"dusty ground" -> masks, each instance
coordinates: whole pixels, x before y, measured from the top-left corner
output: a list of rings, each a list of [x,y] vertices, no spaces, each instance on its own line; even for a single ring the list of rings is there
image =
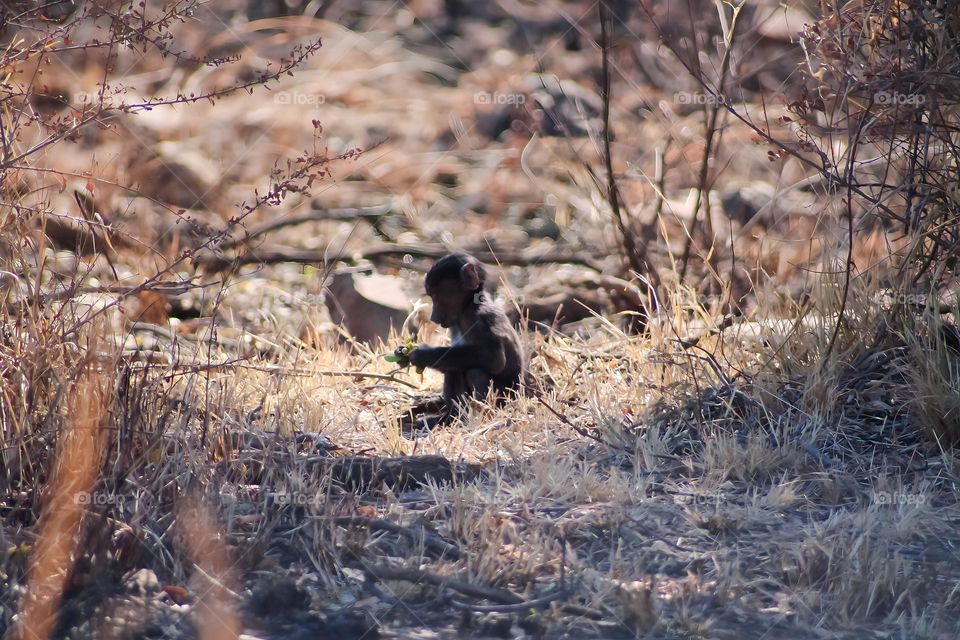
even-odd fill
[[[795,190],[756,220],[751,193],[793,184],[807,175],[793,159],[774,162],[743,126],[726,119],[712,172],[713,231],[723,247],[736,238],[716,280],[695,260],[702,284],[674,290],[678,309],[655,317],[645,336],[624,334],[616,315],[556,331],[524,332],[536,389],[502,409],[478,408],[458,426],[413,435],[400,432],[397,419],[412,401],[441,387],[439,375],[396,372],[381,357],[390,347],[345,341],[330,325],[323,297],[324,264],[247,265],[235,270],[210,270],[186,261],[171,277],[206,285],[178,295],[129,299],[108,314],[106,345],[125,350],[92,378],[109,377],[118,454],[87,500],[87,554],[71,572],[56,634],[61,637],[201,638],[220,622],[253,638],[497,638],[953,638],[960,632],[958,456],[929,439],[918,358],[931,343],[893,330],[864,351],[857,340],[888,321],[874,285],[858,283],[846,329],[828,369],[818,366],[833,331],[832,321],[814,312],[795,325],[792,318],[805,296],[830,309],[834,282],[817,270],[838,251],[833,202],[812,190]],[[298,44],[321,38],[323,46],[292,76],[246,95],[114,117],[43,153],[41,165],[61,172],[25,175],[39,203],[75,217],[74,189],[92,182],[98,207],[126,237],[111,263],[48,251],[51,283],[86,271],[84,283],[136,286],[270,185],[270,168],[308,150],[361,154],[336,161],[309,197],[296,193],[245,220],[245,227],[321,209],[385,207],[380,222],[324,221],[286,227],[228,253],[304,250],[357,256],[388,244],[521,255],[497,271],[506,304],[523,306],[523,294],[590,270],[536,259],[551,249],[577,253],[608,272],[617,266],[618,236],[591,170],[600,176],[597,23],[590,3],[490,3],[451,20],[439,3],[333,5],[324,19],[277,17],[249,23],[239,8],[214,1],[175,30],[177,46],[198,55],[240,55],[238,63],[211,70],[120,49],[115,63],[130,96],[201,92],[254,74]],[[656,216],[657,155],[664,152],[663,207],[651,251],[671,291],[703,147],[703,114],[679,64],[662,52],[645,18],[634,11],[619,31],[612,114],[615,166],[628,210],[640,222]],[[745,18],[749,36],[738,78],[745,111],[775,121],[796,87],[801,51],[790,40],[812,9],[759,3]],[[12,625],[30,551],[36,544],[41,472],[34,487],[7,474],[0,541],[0,630]],[[442,455],[423,482],[386,472],[359,481],[335,461]],[[103,65],[79,53],[51,63],[45,81],[79,99],[96,88]],[[428,260],[411,250],[375,260],[415,300]],[[52,435],[45,431],[3,459],[6,469],[51,446]],[[117,298],[103,289],[77,297],[69,312],[81,315]],[[715,336],[726,294],[741,298],[742,319]],[[856,257],[870,262],[883,242],[864,236]],[[704,6],[702,29],[717,31],[714,7]],[[50,413],[69,417],[73,408],[59,399]],[[683,25],[664,5],[657,12],[669,24]],[[705,335],[693,348],[679,339]]]

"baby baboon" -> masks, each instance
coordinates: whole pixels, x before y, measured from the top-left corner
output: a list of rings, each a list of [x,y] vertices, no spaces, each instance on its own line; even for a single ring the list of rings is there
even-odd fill
[[[433,303],[431,320],[450,330],[451,345],[447,347],[420,345],[409,352],[409,362],[416,367],[428,367],[444,372],[443,400],[445,405],[443,423],[458,415],[468,398],[484,399],[492,386],[500,398],[509,390],[517,390],[525,373],[525,362],[518,334],[502,310],[490,300],[485,290],[486,271],[483,265],[473,257],[462,253],[448,254],[436,262],[425,277],[425,288]]]

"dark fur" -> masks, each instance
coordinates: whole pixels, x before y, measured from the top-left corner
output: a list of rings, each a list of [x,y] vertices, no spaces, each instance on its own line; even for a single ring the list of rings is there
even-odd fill
[[[518,389],[525,374],[525,361],[518,334],[502,310],[492,302],[485,291],[486,271],[482,264],[470,255],[456,253],[445,256],[436,262],[425,277],[425,288],[433,303],[432,321],[450,330],[451,345],[447,347],[419,346],[410,353],[410,361],[415,366],[432,368],[444,372],[443,396],[447,418],[457,415],[469,398],[484,400],[492,387],[500,399],[507,392]]]

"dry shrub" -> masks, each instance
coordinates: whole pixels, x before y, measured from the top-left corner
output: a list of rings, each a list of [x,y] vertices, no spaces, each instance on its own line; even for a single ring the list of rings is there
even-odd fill
[[[960,207],[955,188],[955,168],[960,160],[955,138],[960,110],[955,93],[960,81],[960,21],[950,4],[862,1],[825,9],[821,19],[805,29],[804,42],[808,55],[808,87],[791,107],[800,118],[803,147],[832,183],[831,192],[844,198],[851,251],[854,241],[879,223],[888,233],[886,256],[873,250],[878,262],[854,265],[849,258],[846,264],[850,276],[889,279],[897,304],[911,308],[927,306],[955,285],[955,258],[960,241],[956,220]]]
[[[957,329],[955,325],[945,322],[941,314],[927,313],[913,321],[917,329],[906,333],[910,367],[908,373],[913,399],[911,407],[921,426],[940,447],[947,448],[960,444],[960,357]]]

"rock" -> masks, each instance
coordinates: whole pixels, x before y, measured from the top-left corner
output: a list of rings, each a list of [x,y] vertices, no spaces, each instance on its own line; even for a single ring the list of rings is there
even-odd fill
[[[42,12],[45,18],[58,23],[62,22],[75,11],[77,7],[77,3],[72,0],[52,0],[54,1],[40,3]]]
[[[225,233],[227,225],[218,214],[200,209],[196,209],[180,212],[154,208],[153,225],[153,232],[158,246],[165,247],[174,247],[178,249],[195,249],[208,241],[212,236]],[[210,249],[215,253],[219,251],[218,247],[214,246]]]
[[[803,216],[813,211],[814,197],[810,194],[798,189],[789,187],[778,190],[770,184],[755,182],[728,189],[721,193],[720,198],[725,215],[744,226],[758,224],[769,227],[784,215]]]
[[[256,629],[257,637],[266,640],[308,640],[320,638],[343,640],[372,640],[380,637],[377,622],[364,612],[347,611],[323,612],[311,609],[311,596],[295,579],[286,575],[270,574],[259,578],[251,589],[251,594],[242,608],[246,621]]]
[[[249,614],[258,618],[287,617],[309,610],[310,604],[310,595],[291,578],[281,575],[268,575],[259,580],[257,584],[252,588],[251,595],[246,604],[247,610]]]
[[[51,115],[64,109],[70,105],[71,100],[70,91],[63,87],[43,87],[40,91],[33,92],[28,95],[28,99],[33,106],[44,115]]]
[[[488,110],[479,111],[475,114],[474,119],[475,123],[474,128],[478,134],[490,140],[496,140],[506,131],[510,130],[512,124],[517,115],[515,105],[496,105]]]
[[[721,200],[724,212],[727,217],[743,225],[752,219],[760,209],[770,202],[774,195],[774,189],[769,185],[757,183],[730,190],[721,194]]]
[[[492,141],[516,126],[522,131],[534,129],[544,136],[559,137],[582,137],[590,135],[590,131],[600,131],[602,127],[599,117],[602,112],[603,102],[598,94],[570,80],[559,80],[555,75],[541,74],[532,74],[525,79],[515,91],[478,92],[474,101],[485,103],[474,115],[474,131]]]
[[[92,217],[90,221],[68,215],[44,217],[43,226],[43,231],[53,246],[58,249],[72,252],[81,257],[111,253],[116,249],[127,248],[129,244],[126,238],[121,234],[115,232],[115,228],[108,219]]]
[[[158,143],[145,159],[135,162],[130,170],[131,178],[141,194],[176,208],[195,209],[204,209],[224,214],[227,210],[219,195],[219,175],[213,162],[196,151],[168,144]]]
[[[377,274],[369,275],[347,272],[334,274],[328,288],[325,300],[333,322],[341,325],[356,339],[370,343],[388,340],[391,330],[399,332],[412,307],[409,300],[403,293],[401,278]]]
[[[562,234],[562,229],[553,218],[545,215],[539,215],[531,218],[525,223],[524,227],[526,232],[530,238],[542,239],[546,238],[554,240],[558,240]]]
[[[540,124],[542,134],[546,136],[564,136],[577,137],[588,136],[591,130],[600,131],[602,127],[599,118],[603,108],[603,102],[598,94],[571,80],[560,80],[554,75],[534,74],[525,79],[524,86],[543,115]]]
[[[159,595],[161,591],[161,586],[155,573],[149,569],[143,568],[128,575],[123,582],[124,588],[129,594],[141,597],[155,597]]]

